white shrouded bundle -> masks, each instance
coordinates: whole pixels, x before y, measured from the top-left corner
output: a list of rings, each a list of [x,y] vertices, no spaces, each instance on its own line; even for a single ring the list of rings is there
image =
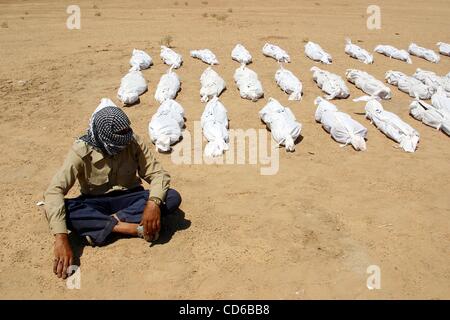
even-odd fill
[[[264,94],[261,82],[259,81],[257,73],[245,66],[243,63],[239,68],[237,68],[234,74],[234,80],[236,83],[242,98],[251,100],[256,101],[264,95]]]
[[[399,143],[402,149],[407,152],[413,152],[416,150],[419,139],[419,133],[394,113],[384,110],[381,104],[378,100],[378,97],[364,96],[353,101],[366,101],[365,112],[367,120],[368,119],[382,132],[388,137]]]
[[[262,52],[265,56],[273,58],[279,62],[289,63],[290,61],[290,57],[288,53],[279,47],[275,45],[267,43],[263,46]]]
[[[424,59],[431,62],[436,63],[440,62],[440,56],[435,52],[433,50],[418,46],[417,44],[413,43],[411,43],[407,51],[411,54]]]
[[[147,89],[147,83],[140,70],[139,71],[137,66],[133,66],[130,70],[121,80],[121,84],[118,90],[118,98],[125,104],[132,104],[138,101],[140,95],[144,93]]]
[[[252,57],[248,50],[242,45],[241,44],[237,44],[232,51],[231,54],[232,59],[242,64],[250,64],[252,61]]]
[[[260,118],[270,130],[273,138],[278,145],[284,145],[287,152],[288,151],[295,151],[295,141],[299,136],[301,132],[302,126],[299,122],[297,122],[295,117],[291,110],[282,106],[276,99],[269,98],[268,103],[259,112]]]
[[[215,55],[211,50],[207,49],[201,49],[199,50],[191,50],[190,53],[191,57],[199,59],[205,63],[208,64],[212,65],[219,64],[219,63]]]
[[[315,61],[317,61],[321,62],[325,64],[330,64],[332,63],[332,59],[331,55],[326,52],[322,49],[320,45],[317,44],[310,41],[305,44],[305,52],[306,56]]]
[[[377,45],[379,46],[375,47],[374,51],[384,55],[388,57],[396,59],[407,62],[408,64],[412,64],[412,61],[409,54],[406,50],[400,50],[392,46],[388,45]]]
[[[413,77],[425,84],[433,88],[437,91],[438,87],[442,87],[446,92],[447,96],[450,96],[450,79],[446,77],[441,77],[435,74],[434,72],[430,71],[423,70],[419,68],[417,68],[415,74],[414,72]]]
[[[449,79],[450,79],[450,72],[446,75],[444,76]]]
[[[431,97],[435,91],[435,89],[423,83],[417,79],[413,77],[408,76],[402,72],[390,70],[386,72],[385,77],[386,81],[390,84],[398,87],[399,90],[409,94],[410,97],[422,99],[426,100],[431,98]]]
[[[180,140],[183,126],[184,128],[184,109],[179,103],[174,100],[165,100],[160,106],[157,111],[152,117],[148,129],[151,140],[155,145],[158,151],[167,152],[171,150],[171,146]]]
[[[341,77],[335,74],[321,69],[315,66],[314,66],[309,70],[313,72],[313,79],[317,84],[320,89],[328,95],[324,97],[329,100],[336,98],[347,98],[350,94],[349,90],[344,81]]]
[[[349,38],[346,39],[345,51],[348,55],[366,64],[372,64],[374,61],[373,56],[369,52],[354,44],[353,44]]]
[[[162,75],[156,89],[155,95],[155,99],[160,103],[164,102],[165,100],[174,99],[180,89],[181,84],[178,75],[172,70],[171,66],[167,73]]]
[[[382,82],[378,80],[369,74],[363,71],[355,69],[347,69],[346,76],[349,82],[353,83],[356,87],[360,89],[367,94],[371,96],[377,96],[383,99],[387,100],[391,98],[391,91],[389,87],[388,87]]]
[[[281,64],[280,67],[275,74],[275,80],[277,84],[285,93],[289,94],[288,100],[302,100],[302,84],[300,80],[290,71],[286,69],[285,70]]]
[[[141,50],[135,49],[133,49],[132,56],[130,59],[129,64],[130,62],[131,67],[135,67],[138,69],[136,70],[141,70],[149,68],[153,63],[152,58],[145,52]]]
[[[202,102],[206,102],[215,96],[219,96],[224,89],[226,88],[226,84],[224,80],[220,76],[217,72],[216,72],[209,66],[202,74],[200,78],[201,85],[200,94]]]
[[[366,128],[347,114],[342,112],[339,112],[336,106],[328,101],[318,96],[314,101],[314,103],[317,107],[315,114],[315,120],[321,123],[324,129],[331,134],[332,138],[343,146],[350,144],[358,151],[362,150],[362,151],[366,150],[366,144],[365,140],[367,136],[367,128]]]
[[[215,95],[207,104],[201,117],[201,125],[203,130],[203,134],[208,141],[204,151],[205,156],[210,157],[214,157],[221,156],[229,148],[228,144],[229,140],[228,130],[228,123],[227,110]]]
[[[445,133],[450,136],[450,111],[445,109],[440,110],[431,105],[419,100],[414,100],[410,105],[410,114],[416,119],[427,125],[439,130],[441,130]]]
[[[164,63],[176,69],[180,67],[183,61],[181,55],[177,53],[173,50],[165,46],[161,46],[160,56]]]
[[[450,44],[442,42],[438,42],[437,45],[439,49],[440,54],[448,56],[450,56]]]
[[[437,109],[442,110],[446,110],[450,113],[450,97],[447,96],[444,90],[441,87],[437,89],[436,93],[432,96],[431,101],[432,105]]]

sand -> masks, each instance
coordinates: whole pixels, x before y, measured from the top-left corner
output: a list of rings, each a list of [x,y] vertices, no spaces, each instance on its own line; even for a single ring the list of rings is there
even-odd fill
[[[394,99],[382,103],[386,109],[396,113],[421,133],[421,139],[417,153],[409,154],[399,149],[364,118],[363,104],[345,100],[335,101],[339,109],[350,114],[368,128],[367,152],[356,152],[349,147],[341,148],[314,120],[314,100],[321,92],[312,79],[309,69],[318,64],[304,57],[303,46],[307,39],[318,43],[333,56],[333,64],[324,68],[344,76],[346,68],[360,68],[383,80],[385,71],[392,69],[411,74],[419,67],[442,75],[450,72],[450,58],[442,56],[439,65],[412,56],[412,65],[375,54],[375,64],[367,66],[343,53],[345,36],[370,51],[380,42],[406,48],[411,41],[433,49],[438,41],[450,42],[450,8],[447,1],[380,1],[382,30],[368,30],[366,10],[371,1],[199,1],[81,1],[81,30],[68,30],[65,25],[67,1],[0,1],[0,116],[2,155],[0,161],[0,298],[89,299],[95,298],[196,299],[313,299],[450,298],[450,199],[446,190],[450,177],[450,139],[442,133],[420,123],[408,115],[410,97],[391,86]],[[81,263],[81,290],[71,290],[52,274],[53,242],[41,207],[36,206],[53,175],[62,163],[73,140],[84,132],[90,116],[102,97],[108,97],[119,103],[116,95],[120,80],[129,68],[128,61],[133,47],[145,50],[154,58],[155,66],[143,72],[149,83],[149,90],[138,105],[124,109],[132,121],[135,131],[148,141],[147,124],[158,105],[153,97],[159,78],[168,68],[159,60],[159,42],[168,35],[173,36],[173,48],[184,56],[185,64],[177,71],[182,80],[182,90],[177,99],[186,109],[187,129],[192,130],[204,107],[199,98],[199,78],[206,65],[189,57],[189,50],[207,47],[215,52],[220,62],[216,69],[227,82],[228,88],[220,98],[228,108],[231,128],[264,128],[257,114],[271,96],[290,107],[303,125],[303,139],[292,154],[280,149],[280,168],[276,175],[262,176],[257,165],[175,165],[168,154],[157,156],[173,177],[171,185],[182,193],[184,217],[170,219],[162,235],[162,243],[150,247],[141,239],[122,239],[102,248],[76,247]],[[236,42],[243,43],[255,58],[251,68],[257,72],[264,87],[266,98],[254,103],[240,98],[232,79],[237,64],[229,56]],[[273,79],[278,64],[260,53],[266,41],[276,43],[290,53],[293,62],[286,66],[303,81],[304,97],[302,102],[288,101]],[[368,290],[366,269],[371,265],[379,265],[381,272],[381,290]],[[351,99],[363,94],[350,84]],[[69,196],[77,196],[75,186]]]

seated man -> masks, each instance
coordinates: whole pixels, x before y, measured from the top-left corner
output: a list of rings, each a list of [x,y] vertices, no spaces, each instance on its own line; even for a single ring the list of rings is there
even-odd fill
[[[75,232],[83,237],[92,245],[103,245],[110,233],[116,233],[140,237],[153,242],[159,235],[161,214],[172,213],[180,206],[181,198],[178,192],[169,188],[170,176],[161,166],[152,153],[141,139],[133,133],[127,115],[117,106],[100,106],[92,115],[87,133],[75,141],[62,167],[53,178],[44,195],[45,201],[45,209],[50,228],[55,237],[54,259],[54,272],[59,277],[67,278],[67,268],[72,264],[73,254],[68,240],[67,229]],[[74,184],[76,180],[80,183],[81,195],[73,199],[63,198]],[[140,177],[150,184],[150,191],[144,190]]]

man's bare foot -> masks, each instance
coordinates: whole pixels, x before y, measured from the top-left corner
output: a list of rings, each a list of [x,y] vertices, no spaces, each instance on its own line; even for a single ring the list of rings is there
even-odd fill
[[[112,216],[118,220],[118,222],[114,227],[112,231],[113,232],[127,235],[134,236],[138,236],[138,233],[137,228],[139,225],[139,224],[123,222],[118,219],[116,215],[114,215]]]

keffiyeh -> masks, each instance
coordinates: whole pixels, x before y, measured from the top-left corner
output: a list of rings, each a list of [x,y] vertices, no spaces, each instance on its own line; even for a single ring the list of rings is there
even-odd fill
[[[115,106],[106,106],[95,111],[92,116],[90,122],[86,135],[79,138],[103,153],[112,156],[117,154],[125,148],[133,139],[133,132],[130,126],[130,121],[126,114],[119,108]]]

